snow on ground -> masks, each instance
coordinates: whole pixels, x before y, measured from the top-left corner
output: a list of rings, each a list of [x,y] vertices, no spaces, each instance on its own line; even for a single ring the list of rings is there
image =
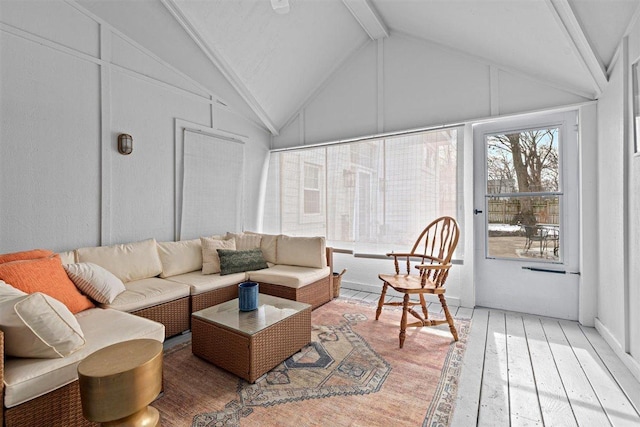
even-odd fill
[[[517,225],[503,224],[489,224],[488,226],[488,230],[490,231],[509,232],[513,233],[521,230],[521,226]]]

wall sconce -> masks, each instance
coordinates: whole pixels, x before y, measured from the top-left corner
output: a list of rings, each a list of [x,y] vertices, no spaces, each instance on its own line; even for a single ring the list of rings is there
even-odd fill
[[[120,134],[118,137],[118,150],[120,154],[127,155],[131,154],[133,149],[133,140],[131,135],[127,134]]]

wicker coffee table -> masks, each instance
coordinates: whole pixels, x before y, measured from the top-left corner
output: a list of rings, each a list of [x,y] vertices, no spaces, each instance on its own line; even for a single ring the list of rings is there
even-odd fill
[[[250,312],[240,312],[238,306],[238,299],[233,300],[192,313],[192,350],[194,354],[252,383],[264,374],[288,358],[310,342],[311,338],[311,305],[267,295],[260,294],[258,309]]]

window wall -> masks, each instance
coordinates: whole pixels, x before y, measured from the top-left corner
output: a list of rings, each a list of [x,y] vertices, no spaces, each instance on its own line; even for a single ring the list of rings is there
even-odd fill
[[[385,253],[391,250],[408,250],[425,225],[440,215],[458,216],[458,203],[461,185],[458,177],[462,132],[460,128],[443,129],[319,146],[271,152],[265,204],[264,232],[294,235],[325,235],[330,245],[339,248],[352,249],[355,253],[374,254]]]

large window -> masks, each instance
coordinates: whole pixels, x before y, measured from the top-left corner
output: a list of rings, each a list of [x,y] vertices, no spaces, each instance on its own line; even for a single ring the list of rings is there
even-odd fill
[[[283,233],[294,235],[325,235],[332,246],[351,249],[360,253],[382,253],[392,250],[407,250],[427,224],[438,216],[449,215],[457,218],[460,184],[458,179],[459,137],[461,133],[458,127],[389,137],[272,152],[265,205],[264,232]]]

